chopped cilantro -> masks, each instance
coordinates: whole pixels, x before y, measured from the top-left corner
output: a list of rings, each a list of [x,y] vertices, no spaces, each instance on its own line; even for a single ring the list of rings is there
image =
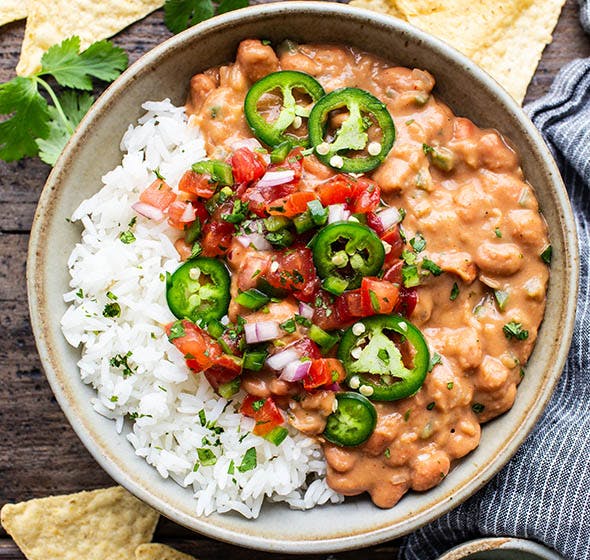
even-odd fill
[[[167,338],[171,341],[178,338],[184,337],[186,333],[183,324],[181,320],[174,322],[171,327]]]
[[[481,413],[485,409],[485,405],[478,403],[474,403],[472,406],[472,410],[477,414]]]
[[[391,454],[390,448],[386,448],[384,452],[384,456],[387,458],[390,458]]]
[[[233,459],[232,459],[229,464],[227,473],[231,475],[233,475],[235,471],[235,464]]]
[[[441,363],[442,363],[442,359],[440,355],[435,352],[431,355],[428,368],[428,372],[431,372],[435,366]]]
[[[121,232],[119,236],[120,241],[125,244],[129,244],[133,243],[136,239],[136,238],[132,231],[128,230],[127,231]]]
[[[460,292],[457,282],[454,282],[450,293],[449,299],[452,301],[456,300]]]
[[[406,423],[409,420],[411,412],[411,409],[408,409],[404,414],[403,418]]]
[[[510,321],[510,322],[504,325],[503,330],[505,337],[510,340],[514,338],[521,341],[527,339],[529,334],[528,331],[522,328],[522,324],[514,321]]]
[[[114,356],[109,360],[109,364],[113,367],[122,369],[123,377],[127,377],[134,374],[137,368],[133,369],[128,362],[128,358],[132,356],[132,352],[128,351],[125,355],[119,354]]]
[[[238,470],[243,473],[249,471],[257,467],[257,461],[256,450],[253,446],[246,451],[243,457],[241,464],[238,466]]]
[[[453,383],[452,381],[447,383],[447,388],[448,390],[452,390],[454,386],[454,381]]]
[[[431,402],[426,406],[427,410],[432,410],[435,406],[435,402],[433,402],[435,401]]]
[[[426,246],[426,242],[423,236],[419,233],[417,233],[415,237],[410,240],[410,244],[414,250],[418,253],[424,250]]]
[[[434,275],[434,276],[438,276],[442,274],[442,269],[435,263],[431,260],[427,258],[424,258],[421,264],[421,268],[428,271]]]
[[[281,329],[290,334],[294,333],[296,330],[296,323],[294,318],[292,318],[279,325]]]
[[[311,320],[308,319],[298,314],[296,314],[294,318],[296,323],[307,328],[311,327],[312,323]]]
[[[494,231],[497,238],[502,238],[502,233],[498,227],[496,227]]]
[[[546,264],[550,264],[551,263],[552,255],[552,246],[548,245],[543,251],[540,255],[540,257]]]
[[[252,403],[252,407],[254,411],[258,411],[264,406],[266,399],[261,399],[257,400]]]
[[[112,302],[106,304],[103,310],[103,316],[107,318],[112,318],[119,317],[121,313],[121,309],[120,305],[116,302]]]

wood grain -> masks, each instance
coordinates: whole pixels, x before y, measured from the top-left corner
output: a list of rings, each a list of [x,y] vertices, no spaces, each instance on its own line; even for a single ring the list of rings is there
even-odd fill
[[[0,504],[53,494],[67,493],[111,485],[112,481],[87,452],[75,435],[56,402],[43,374],[29,323],[25,285],[25,266],[28,236],[37,200],[49,171],[48,167],[36,159],[7,164],[0,161],[0,325],[3,333],[0,351]],[[557,72],[573,58],[590,56],[590,43],[579,26],[576,0],[568,0],[554,35],[554,41],[546,50],[528,91],[526,101],[534,100],[547,92]],[[167,520],[162,520],[158,527],[155,540],[174,546],[203,560],[218,558],[275,560],[291,558],[285,555],[259,553],[220,543],[193,533]],[[132,62],[170,35],[162,22],[162,12],[158,11],[130,27],[114,38],[115,42],[126,49]],[[0,83],[13,77],[24,30],[23,22],[0,27]],[[357,552],[310,556],[311,559],[345,560],[370,556],[375,560],[393,560],[397,550],[396,541]],[[7,535],[0,528],[0,560],[20,560],[24,558]]]

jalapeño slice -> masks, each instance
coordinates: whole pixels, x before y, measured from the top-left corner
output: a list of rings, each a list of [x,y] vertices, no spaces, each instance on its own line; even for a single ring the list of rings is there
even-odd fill
[[[338,358],[343,362],[347,375],[346,381],[349,387],[360,390],[372,400],[379,401],[388,401],[402,399],[415,393],[422,385],[427,374],[430,357],[428,347],[422,333],[404,317],[380,315],[360,320],[345,332],[338,350]],[[402,343],[411,347],[406,349],[412,353],[412,367],[406,366],[399,347]],[[365,329],[354,327],[358,324],[362,324]],[[391,337],[398,337],[398,344]]]
[[[377,414],[374,406],[368,399],[357,393],[350,392],[336,393],[337,409],[327,419],[323,437],[330,442],[340,446],[356,446],[365,442],[372,434],[376,426]]]
[[[316,268],[325,288],[333,292],[354,289],[360,287],[363,276],[375,276],[382,268],[385,257],[385,250],[382,242],[372,229],[359,223],[344,221],[331,224],[320,230],[313,241],[313,257]]]
[[[212,258],[200,257],[188,261],[182,265],[171,275],[167,275],[167,287],[166,296],[168,305],[172,313],[179,319],[187,318],[194,322],[202,322],[207,323],[212,320],[221,318],[227,313],[230,297],[230,277],[227,269],[222,262]]]
[[[307,146],[309,142],[307,135],[299,136],[288,131],[289,127],[298,128],[295,124],[296,119],[309,118],[310,108],[300,104],[299,105],[293,91],[302,92],[310,97],[312,102],[317,102],[325,93],[323,87],[311,76],[302,72],[294,71],[280,71],[268,75],[254,84],[247,93],[244,103],[244,111],[247,122],[255,136],[269,146],[276,147],[283,143],[288,142],[293,146]],[[268,121],[260,111],[258,105],[264,94],[269,94],[277,90],[281,92],[282,98],[282,104],[279,109],[278,115],[273,121]]]
[[[308,125],[310,141],[315,150],[316,156],[326,165],[347,173],[362,173],[370,171],[381,164],[391,149],[395,140],[395,126],[392,118],[384,103],[366,91],[356,88],[342,88],[329,93],[315,104],[309,117]],[[348,109],[348,115],[330,142],[326,137],[326,131],[331,112]],[[373,124],[381,130],[381,142],[369,142],[367,131]],[[367,154],[353,156],[353,152],[363,151]]]

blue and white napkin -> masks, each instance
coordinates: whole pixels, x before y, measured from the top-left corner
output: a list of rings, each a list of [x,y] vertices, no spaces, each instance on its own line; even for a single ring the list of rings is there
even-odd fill
[[[405,538],[399,556],[399,560],[433,560],[456,544],[483,536],[518,536],[538,541],[556,550],[568,560],[590,560],[590,293],[589,278],[590,256],[590,58],[575,60],[561,70],[547,95],[524,108],[553,151],[569,193],[577,223],[581,264],[580,291],[573,342],[561,380],[543,416],[516,455],[488,485],[463,504],[441,518]],[[582,26],[590,34],[590,0],[580,0]]]

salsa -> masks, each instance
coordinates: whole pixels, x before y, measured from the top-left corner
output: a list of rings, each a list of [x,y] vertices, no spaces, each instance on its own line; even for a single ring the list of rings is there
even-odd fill
[[[255,434],[281,446],[289,425],[322,442],[328,467],[327,484],[345,496],[368,492],[377,506],[391,507],[410,489],[424,491],[443,481],[453,462],[478,446],[481,424],[511,408],[544,312],[550,245],[533,190],[525,181],[515,152],[497,131],[480,129],[469,120],[456,116],[432,94],[434,79],[427,71],[397,67],[375,56],[349,47],[284,43],[274,48],[265,41],[246,40],[239,45],[236,62],[193,76],[186,110],[203,132],[209,158],[186,169],[177,195],[161,176],[141,195],[142,214],[156,220],[166,219],[179,232],[175,245],[184,263],[167,280],[167,303],[178,320],[167,326],[168,336],[195,375],[204,375],[221,397],[241,399],[241,413],[255,420]]]

